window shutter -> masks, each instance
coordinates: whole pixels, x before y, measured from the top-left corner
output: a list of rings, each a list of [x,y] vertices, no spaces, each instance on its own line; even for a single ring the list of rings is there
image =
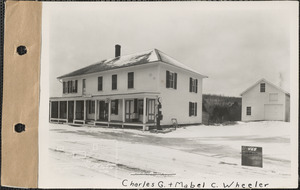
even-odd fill
[[[68,88],[67,92],[70,93],[71,93],[70,86],[71,88],[71,83],[70,82],[72,81],[68,81]]]
[[[134,113],[137,113],[137,99],[134,99]]]
[[[169,78],[170,72],[168,71],[166,71],[166,88],[169,88],[170,86],[169,82]]]
[[[71,87],[71,93],[75,92],[74,91],[73,86],[73,81],[70,81]]]
[[[115,114],[118,115],[118,100],[119,99],[115,100]]]
[[[66,86],[65,82],[63,82],[63,94],[65,94],[65,86]]]
[[[177,89],[177,73],[174,73],[174,89]]]
[[[194,111],[195,109],[195,114],[193,115],[197,116],[197,102],[195,102],[195,106]]]
[[[196,94],[198,91],[198,79],[196,79]]]
[[[75,81],[75,93],[77,93],[77,87],[78,83],[76,79]]]
[[[192,84],[193,80],[190,76],[190,85],[189,92],[192,92]]]
[[[193,115],[192,114],[192,102],[189,102],[189,116]]]

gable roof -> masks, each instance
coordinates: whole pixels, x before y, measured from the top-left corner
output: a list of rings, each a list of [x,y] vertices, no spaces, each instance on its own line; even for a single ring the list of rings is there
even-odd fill
[[[290,96],[290,94],[281,88],[277,86],[263,78],[261,79],[255,83],[255,84],[251,86],[247,89],[241,93],[241,96],[257,85],[262,82],[264,82],[277,89],[281,91],[289,96]]]
[[[117,57],[110,59],[103,60],[99,62],[85,67],[74,71],[64,75],[57,77],[57,79],[63,79],[61,78],[71,77],[89,74],[104,71],[121,68],[133,66],[137,65],[141,65],[154,62],[160,61],[170,65],[172,65],[183,69],[197,74],[202,76],[203,77],[208,77],[203,75],[202,75],[195,70],[185,65],[174,59],[162,52],[156,49],[152,49],[152,50],[145,51],[134,54],[126,55]]]

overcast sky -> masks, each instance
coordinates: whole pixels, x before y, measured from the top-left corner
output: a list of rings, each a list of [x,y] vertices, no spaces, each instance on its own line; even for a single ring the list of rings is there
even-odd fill
[[[130,3],[91,3],[83,5],[83,3],[52,3],[45,3],[43,8],[48,15],[43,15],[43,24],[49,24],[50,89],[58,89],[50,91],[50,96],[61,96],[61,87],[56,77],[102,60],[114,57],[114,45],[119,43],[122,47],[121,54],[124,55],[156,48],[208,77],[203,83],[203,93],[218,94],[230,96],[238,96],[246,89],[260,79],[264,78],[277,85],[281,84],[283,89],[289,92],[290,76],[290,33],[289,29],[290,11],[282,6],[277,6],[273,3],[266,6],[257,6],[257,2],[248,2],[222,3],[210,2],[150,3],[140,3],[136,4]]]

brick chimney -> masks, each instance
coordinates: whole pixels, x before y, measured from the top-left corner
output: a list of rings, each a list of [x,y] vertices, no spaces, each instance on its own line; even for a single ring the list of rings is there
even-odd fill
[[[121,46],[117,44],[115,46],[115,57],[119,57],[121,54]]]

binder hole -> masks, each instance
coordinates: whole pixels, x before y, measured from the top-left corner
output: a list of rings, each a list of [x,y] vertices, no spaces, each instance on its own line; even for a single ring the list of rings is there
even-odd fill
[[[17,133],[21,133],[21,132],[25,131],[25,125],[20,123],[19,123],[15,125],[15,130]]]
[[[24,46],[22,45],[17,47],[17,52],[19,55],[23,55],[27,53],[27,48]]]

